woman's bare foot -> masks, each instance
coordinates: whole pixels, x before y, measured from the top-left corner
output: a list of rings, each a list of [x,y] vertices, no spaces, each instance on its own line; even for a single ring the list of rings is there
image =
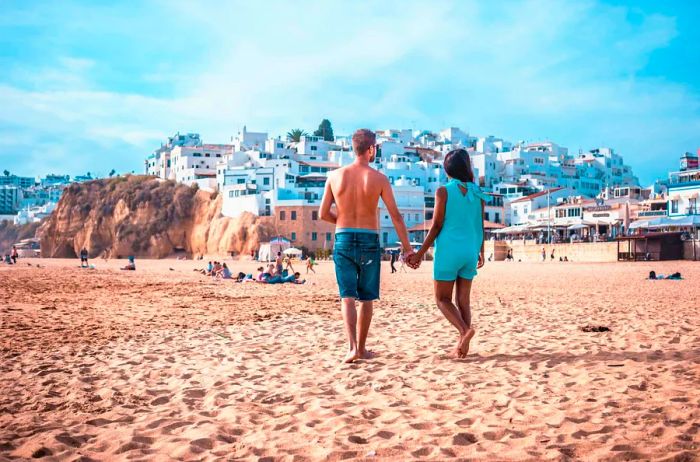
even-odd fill
[[[374,358],[375,357],[375,353],[373,351],[369,350],[364,350],[361,352],[359,352],[356,359],[365,359],[365,360]]]
[[[474,337],[476,331],[472,328],[469,328],[460,338],[459,343],[459,347],[458,347],[460,354],[459,358],[463,358],[467,356],[469,349],[470,340]]]
[[[355,350],[350,350],[346,355],[343,360],[343,363],[351,363],[360,358]]]

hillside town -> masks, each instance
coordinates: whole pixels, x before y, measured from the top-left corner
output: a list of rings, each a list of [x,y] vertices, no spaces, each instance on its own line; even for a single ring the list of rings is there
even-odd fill
[[[491,239],[530,239],[544,243],[608,240],[642,230],[682,228],[691,232],[700,225],[697,204],[700,182],[697,154],[686,153],[681,157],[680,170],[644,188],[623,158],[611,148],[601,147],[574,153],[552,141],[515,143],[492,136],[480,137],[471,135],[454,126],[438,132],[390,129],[376,131],[378,147],[374,167],[386,175],[393,186],[398,206],[414,240],[421,242],[431,225],[435,190],[447,181],[441,163],[444,155],[452,149],[463,148],[469,152],[475,177],[491,199],[485,205],[485,231]],[[222,195],[222,215],[236,218],[245,212],[271,219],[280,237],[311,250],[332,248],[333,226],[318,219],[318,208],[328,172],[352,163],[354,156],[349,136],[333,136],[331,124],[325,120],[313,135],[295,129],[285,136],[271,137],[268,133],[247,131],[246,126],[226,144],[208,144],[197,133],[175,134],[145,159],[146,174],[214,191]],[[396,246],[397,237],[388,213],[380,207],[380,241],[386,247]]]
[[[89,172],[85,175],[77,175],[73,178],[69,175],[62,175],[50,174],[42,178],[19,176],[6,170],[0,177],[0,221],[6,220],[18,225],[38,222],[50,215],[55,208],[65,188],[71,184],[89,181],[95,178]]]

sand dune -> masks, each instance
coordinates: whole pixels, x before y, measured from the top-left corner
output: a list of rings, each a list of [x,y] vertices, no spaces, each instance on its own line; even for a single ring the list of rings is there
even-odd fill
[[[433,305],[429,264],[417,272],[392,275],[384,268],[381,300],[376,311],[369,346],[379,354],[374,360],[340,365],[345,347],[331,263],[323,263],[305,286],[270,286],[213,281],[191,271],[198,263],[170,260],[138,262],[138,272],[119,272],[119,261],[96,261],[97,271],[79,270],[75,261],[41,260],[42,269],[25,265],[0,269],[0,459],[89,460],[434,460],[696,460],[700,456],[700,264],[687,262],[616,264],[545,263],[541,264],[489,263],[474,284],[474,321],[477,331],[469,357],[463,361],[446,358],[456,336]],[[680,270],[687,278],[682,281],[644,281],[650,268],[662,273]],[[609,326],[612,332],[581,332],[586,324]],[[233,269],[253,270],[253,263],[233,263]]]

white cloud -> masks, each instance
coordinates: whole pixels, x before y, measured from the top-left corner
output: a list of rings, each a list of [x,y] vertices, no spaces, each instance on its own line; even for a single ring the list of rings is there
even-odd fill
[[[486,4],[478,2],[329,2],[217,3],[167,2],[168,16],[158,19],[168,34],[195,34],[207,47],[186,49],[174,59],[156,60],[132,79],[147,86],[162,84],[173,89],[160,97],[137,88],[117,90],[100,84],[94,60],[66,55],[56,56],[50,68],[26,68],[18,61],[13,76],[24,76],[28,85],[0,84],[0,104],[13,110],[0,114],[0,135],[16,134],[15,141],[0,152],[31,152],[34,174],[60,170],[64,161],[82,170],[111,169],[114,158],[122,169],[140,169],[143,157],[174,131],[198,131],[210,142],[224,142],[243,125],[281,135],[296,125],[312,130],[324,116],[332,120],[338,133],[361,125],[439,128],[441,124],[462,125],[477,134],[494,134],[516,139],[553,138],[574,150],[604,142],[618,149],[647,180],[674,166],[677,156],[697,143],[700,97],[685,85],[639,76],[654,51],[669,45],[677,35],[675,19],[584,0],[565,2],[526,1]],[[48,158],[26,142],[29,138],[38,146],[50,139],[56,154]],[[132,37],[136,54],[141,36]],[[649,166],[663,152],[664,160]],[[116,24],[126,24],[117,14]],[[63,151],[71,161],[60,158]]]

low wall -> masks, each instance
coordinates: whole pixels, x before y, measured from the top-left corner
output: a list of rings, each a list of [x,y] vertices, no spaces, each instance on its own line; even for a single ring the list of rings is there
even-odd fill
[[[544,246],[546,251],[548,261],[554,248],[555,260],[558,261],[560,257],[566,256],[569,261],[584,262],[615,262],[618,258],[618,242],[571,243],[549,244],[524,243],[520,240],[511,242],[507,241],[485,241],[485,255],[487,259],[491,254],[493,260],[504,261],[508,248],[512,249],[514,261],[542,261],[541,251]]]
[[[683,252],[685,260],[700,260],[700,240],[693,241],[683,241]]]

